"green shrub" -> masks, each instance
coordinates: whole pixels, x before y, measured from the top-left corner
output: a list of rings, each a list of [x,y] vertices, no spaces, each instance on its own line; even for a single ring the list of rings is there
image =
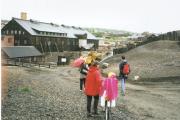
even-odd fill
[[[17,89],[19,90],[17,91],[22,92],[31,92],[31,89],[28,87],[22,87]]]

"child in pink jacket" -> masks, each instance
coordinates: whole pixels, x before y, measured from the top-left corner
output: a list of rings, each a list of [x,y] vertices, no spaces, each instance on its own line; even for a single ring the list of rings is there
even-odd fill
[[[118,79],[116,78],[116,74],[111,72],[107,75],[109,76],[103,80],[101,92],[100,94],[101,98],[101,106],[104,106],[105,102],[106,99],[108,101],[111,102],[111,107],[115,107],[115,101],[118,96]],[[109,102],[108,104],[110,104]]]

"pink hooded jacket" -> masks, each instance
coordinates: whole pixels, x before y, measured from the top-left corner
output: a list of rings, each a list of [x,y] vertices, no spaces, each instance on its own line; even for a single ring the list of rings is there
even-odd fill
[[[118,94],[118,81],[116,77],[117,76],[111,75],[113,76],[104,79],[102,84],[102,88],[100,94],[101,97],[106,90],[106,95],[104,95],[108,98],[107,99],[111,101],[117,98]]]

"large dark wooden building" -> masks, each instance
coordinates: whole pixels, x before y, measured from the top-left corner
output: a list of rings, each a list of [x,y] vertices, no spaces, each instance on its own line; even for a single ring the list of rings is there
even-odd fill
[[[70,26],[62,25],[58,25],[53,23],[49,23],[41,22],[33,20],[24,20],[16,18],[14,18],[10,21],[2,28],[1,33],[3,35],[13,35],[14,37],[14,46],[35,46],[40,52],[44,53],[53,52],[72,51],[79,51],[82,46],[79,45],[82,40],[86,41],[87,45],[89,44],[93,45],[93,49],[97,49],[99,44],[99,40],[96,37],[86,30],[79,27]]]

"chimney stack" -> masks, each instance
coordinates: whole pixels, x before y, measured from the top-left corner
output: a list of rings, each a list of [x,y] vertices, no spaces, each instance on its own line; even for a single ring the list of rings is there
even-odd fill
[[[21,12],[21,19],[23,20],[27,20],[27,13],[25,12]]]

